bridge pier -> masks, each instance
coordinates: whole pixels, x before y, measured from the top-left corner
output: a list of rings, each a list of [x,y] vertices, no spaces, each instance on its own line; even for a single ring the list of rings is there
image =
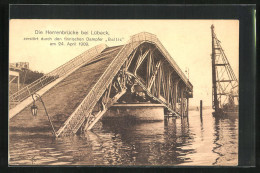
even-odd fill
[[[127,117],[132,118],[138,121],[138,120],[151,121],[163,121],[164,119],[164,112],[165,106],[161,104],[143,103],[132,103],[128,104],[126,103],[120,104],[116,103],[118,104],[114,104],[107,112],[104,117]]]

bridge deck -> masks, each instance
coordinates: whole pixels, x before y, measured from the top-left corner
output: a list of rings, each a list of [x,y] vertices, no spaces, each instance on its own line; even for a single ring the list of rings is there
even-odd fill
[[[48,112],[53,122],[56,132],[60,127],[67,119],[82,101],[100,77],[104,72],[115,57],[121,49],[123,47],[121,46],[106,48],[101,54],[96,57],[89,63],[80,68],[71,74],[58,84],[43,95],[42,98],[44,102]],[[10,132],[14,133],[19,132],[37,132],[38,135],[40,131],[41,132],[50,132],[50,125],[44,111],[42,104],[38,101],[35,103],[38,107],[38,117],[32,117],[30,110],[31,105],[30,105],[17,115],[9,121],[9,128]]]

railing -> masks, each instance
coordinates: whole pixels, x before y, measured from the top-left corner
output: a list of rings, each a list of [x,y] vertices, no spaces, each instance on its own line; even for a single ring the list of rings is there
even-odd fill
[[[47,74],[38,79],[32,83],[13,94],[9,97],[9,101],[12,102],[20,102],[27,98],[44,87],[58,78],[62,77],[70,72],[74,69],[84,64],[102,52],[102,51],[108,46],[104,44],[100,44],[88,50],[76,57],[59,67]]]
[[[100,98],[104,92],[104,91],[112,81],[114,77],[118,72],[127,58],[138,45],[139,47],[139,43],[136,42],[132,44],[127,44],[122,48],[118,54],[110,64],[91,90],[78,107],[66,121],[63,126],[59,129],[58,134],[59,137],[61,134],[65,134],[76,133],[78,130],[82,125],[82,124],[88,116],[90,116],[92,110],[97,102]]]
[[[131,36],[131,40],[130,38],[129,42],[133,42],[132,43],[137,41],[138,42],[143,41],[147,41],[156,44],[158,46],[159,50],[161,50],[163,55],[169,60],[173,67],[185,83],[188,87],[192,90],[193,87],[189,81],[186,76],[182,71],[174,60],[170,55],[168,51],[167,51],[159,40],[156,35],[146,32],[141,32],[141,33]]]

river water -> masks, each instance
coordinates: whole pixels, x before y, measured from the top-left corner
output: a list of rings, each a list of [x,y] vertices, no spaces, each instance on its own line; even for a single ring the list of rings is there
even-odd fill
[[[167,118],[163,121],[143,122],[132,121],[127,118],[114,118],[104,119],[96,124],[92,131],[77,136],[55,139],[48,134],[25,134],[23,133],[9,134],[9,164],[12,165],[121,165],[150,165],[173,166],[190,166],[225,165],[234,166],[238,164],[238,119],[236,115],[228,118],[214,118],[212,115],[212,109],[203,110],[203,116],[201,119],[198,111],[189,111],[189,118]]]

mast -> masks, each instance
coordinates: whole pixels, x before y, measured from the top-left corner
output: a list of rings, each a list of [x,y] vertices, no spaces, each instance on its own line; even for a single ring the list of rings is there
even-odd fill
[[[215,108],[215,111],[218,111],[219,109],[219,105],[217,97],[217,93],[216,78],[216,67],[215,63],[216,59],[216,55],[215,48],[216,50],[215,44],[215,40],[214,25],[211,25],[212,41],[212,87],[213,85],[212,92],[213,99],[212,102],[213,100],[212,106],[214,110]]]

